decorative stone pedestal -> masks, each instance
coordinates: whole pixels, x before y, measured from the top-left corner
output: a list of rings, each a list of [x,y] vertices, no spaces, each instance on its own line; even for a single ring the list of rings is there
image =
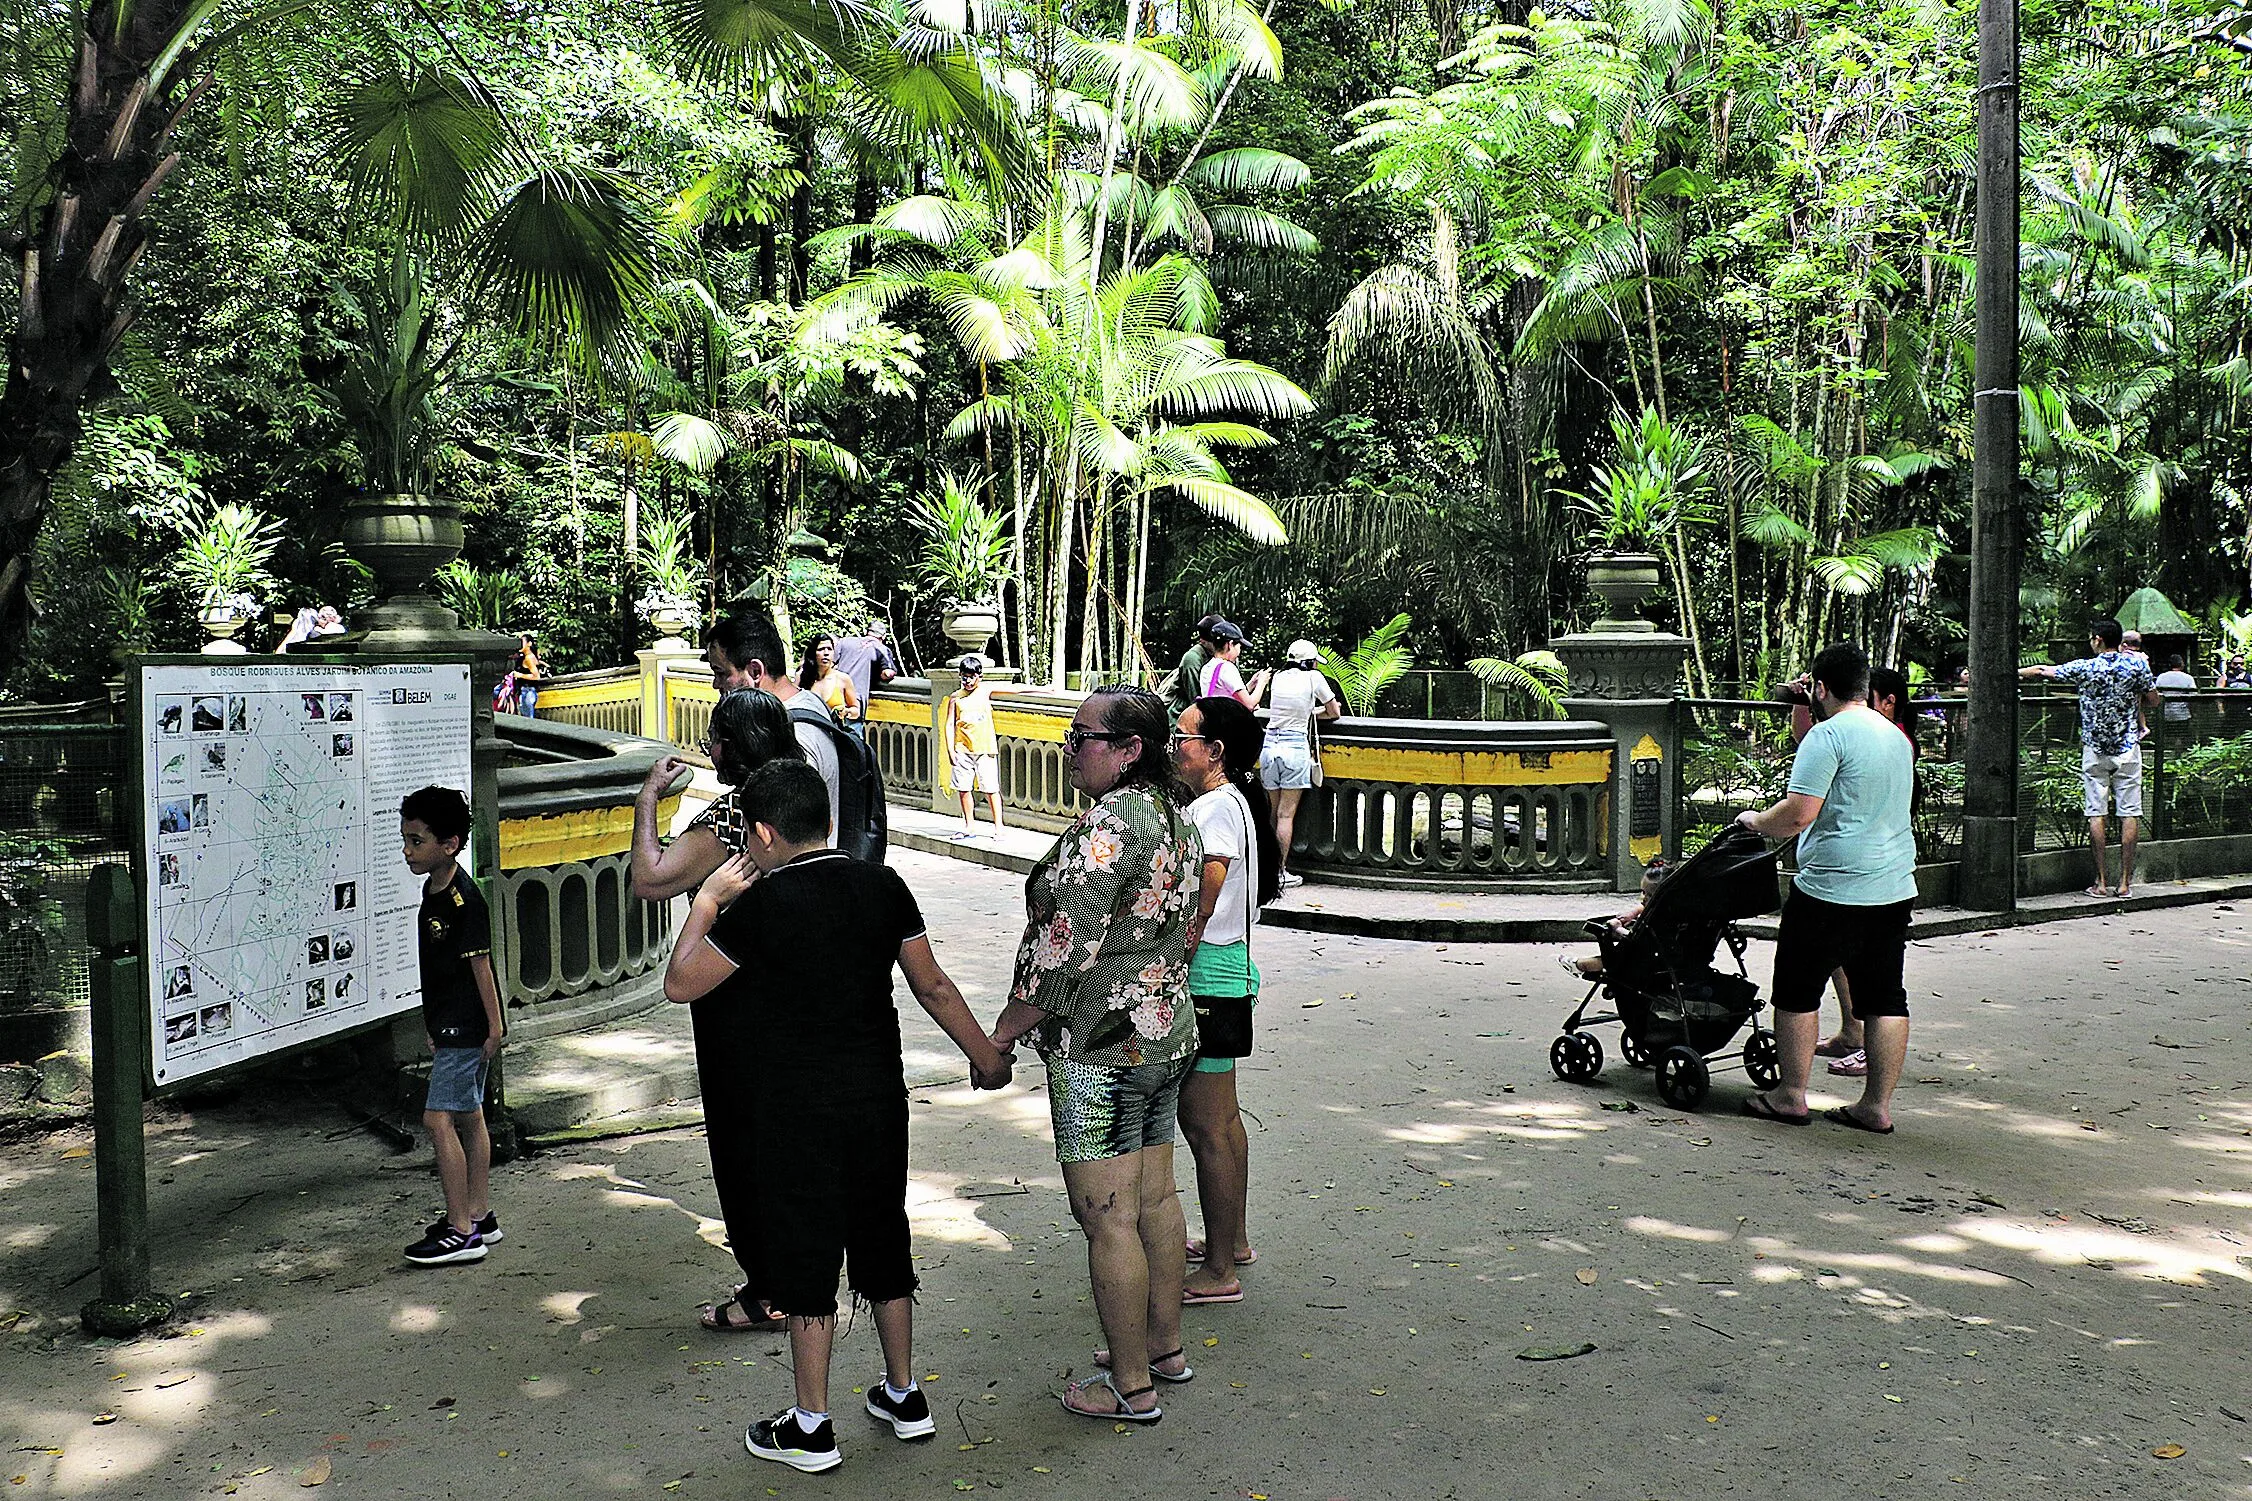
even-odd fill
[[[1564,706],[1569,718],[1600,721],[1609,729],[1614,745],[1611,793],[1611,874],[1616,891],[1631,892],[1639,888],[1643,868],[1652,857],[1677,855],[1680,738],[1676,706],[1680,674],[1690,646],[1685,637],[1647,630],[1576,633],[1553,639],[1550,646],[1567,668],[1568,681]]]

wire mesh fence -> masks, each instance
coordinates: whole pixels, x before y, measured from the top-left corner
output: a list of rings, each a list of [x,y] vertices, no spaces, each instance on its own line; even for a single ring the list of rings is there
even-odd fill
[[[0,723],[0,1014],[59,1010],[87,1005],[86,888],[92,872],[101,865],[127,861],[127,742],[123,728],[112,725],[63,725]]]

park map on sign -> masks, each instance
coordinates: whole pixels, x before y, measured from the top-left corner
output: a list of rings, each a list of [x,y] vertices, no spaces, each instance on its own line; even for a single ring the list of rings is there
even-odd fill
[[[469,787],[469,698],[465,668],[423,665],[352,668],[245,663],[218,667],[148,667],[143,675],[149,975],[154,1075],[164,1084],[395,1014],[420,1002],[414,923],[420,888],[399,857],[397,807],[404,794],[426,784]]]

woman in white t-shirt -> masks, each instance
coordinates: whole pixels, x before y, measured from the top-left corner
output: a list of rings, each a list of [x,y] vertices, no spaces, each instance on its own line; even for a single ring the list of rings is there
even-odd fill
[[[1246,639],[1241,629],[1222,618],[1213,622],[1205,636],[1211,656],[1202,670],[1197,696],[1231,698],[1248,710],[1257,710],[1269,675],[1263,670],[1253,676],[1247,685],[1239,666]]]
[[[1189,989],[1197,1014],[1200,1051],[1180,1094],[1179,1122],[1195,1161],[1207,1236],[1189,1243],[1190,1260],[1204,1262],[1184,1283],[1183,1300],[1187,1304],[1240,1302],[1244,1291],[1235,1269],[1255,1259],[1246,1230],[1248,1147],[1236,1093],[1235,1062],[1251,1050],[1251,1024],[1260,978],[1249,953],[1260,904],[1273,899],[1279,867],[1265,796],[1255,774],[1264,733],[1255,715],[1233,697],[1204,697],[1183,712],[1171,742],[1176,772],[1194,798],[1188,810],[1202,841],[1203,868],[1197,908],[1189,923]]]
[[[1296,812],[1305,791],[1312,786],[1319,761],[1311,730],[1314,720],[1332,720],[1342,715],[1343,703],[1317,666],[1320,650],[1309,640],[1299,639],[1289,646],[1287,656],[1292,665],[1276,674],[1269,685],[1267,731],[1260,766],[1260,781],[1271,794],[1279,859],[1285,868],[1277,872],[1281,889],[1301,885],[1303,879],[1288,873],[1286,866],[1293,839]]]

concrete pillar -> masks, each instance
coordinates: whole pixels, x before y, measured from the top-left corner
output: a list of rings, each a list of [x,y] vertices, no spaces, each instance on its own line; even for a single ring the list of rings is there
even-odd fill
[[[640,649],[636,654],[640,672],[640,734],[650,739],[669,740],[671,727],[666,720],[667,707],[664,680],[666,676],[686,669],[692,671],[706,664],[702,653],[681,643],[676,647],[659,646]]]
[[[1609,729],[1614,748],[1611,781],[1610,871],[1617,892],[1637,890],[1644,865],[1654,856],[1679,854],[1678,804],[1681,749],[1676,703],[1681,670],[1690,646],[1685,637],[1650,631],[1576,633],[1553,639],[1550,647],[1564,663],[1569,677],[1564,705],[1569,719],[1601,721]]]

